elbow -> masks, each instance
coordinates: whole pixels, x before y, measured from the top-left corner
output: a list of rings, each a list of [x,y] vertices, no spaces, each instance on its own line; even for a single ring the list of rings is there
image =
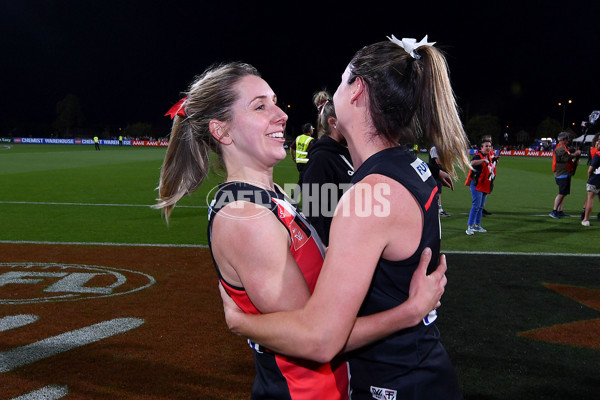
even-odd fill
[[[310,348],[309,354],[304,357],[308,357],[312,360],[323,364],[329,362],[342,351],[345,341],[343,340],[337,340],[333,335],[326,333],[315,333],[310,336],[310,342],[306,348]]]

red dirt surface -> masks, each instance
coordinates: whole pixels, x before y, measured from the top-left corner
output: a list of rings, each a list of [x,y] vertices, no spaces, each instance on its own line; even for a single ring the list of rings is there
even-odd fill
[[[254,372],[251,350],[243,338],[230,334],[225,325],[215,272],[208,249],[195,248],[175,248],[0,244],[0,263],[57,263],[99,266],[139,272],[150,275],[156,282],[145,289],[117,296],[90,298],[75,301],[45,302],[29,304],[0,304],[0,318],[16,315],[31,314],[40,318],[34,323],[0,332],[0,363],[4,352],[53,336],[117,318],[138,318],[145,322],[139,327],[71,350],[0,373],[0,399],[11,399],[51,385],[67,386],[66,399],[249,399]],[[18,296],[30,296],[33,289],[22,289],[21,285],[7,284],[0,286],[0,300],[21,290]]]

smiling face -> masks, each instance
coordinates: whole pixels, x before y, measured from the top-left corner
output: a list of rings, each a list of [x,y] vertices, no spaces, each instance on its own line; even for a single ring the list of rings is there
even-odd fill
[[[489,154],[492,148],[492,146],[491,142],[487,141],[482,143],[480,149],[481,153],[485,155]]]
[[[260,167],[271,167],[287,156],[283,145],[285,140],[284,132],[288,116],[276,105],[277,97],[267,83],[260,77],[250,75],[241,79],[236,85],[238,96],[232,108],[232,119],[227,125],[226,132],[230,143],[224,147],[224,153],[231,153],[230,161],[246,166],[256,165]]]

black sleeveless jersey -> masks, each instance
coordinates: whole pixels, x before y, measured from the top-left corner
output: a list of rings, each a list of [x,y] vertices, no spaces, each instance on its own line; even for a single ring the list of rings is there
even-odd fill
[[[437,314],[430,314],[431,320],[426,319],[417,326],[399,331],[379,341],[348,354],[351,373],[351,399],[357,399],[457,399],[462,398],[454,371],[447,354],[439,341],[439,332],[433,321]],[[437,184],[426,163],[402,147],[394,147],[378,152],[366,160],[354,174],[352,183],[358,183],[370,174],[380,174],[399,182],[412,194],[420,206],[424,217],[423,230],[417,251],[405,261],[390,261],[380,257],[370,287],[359,312],[359,316],[369,315],[392,308],[404,302],[408,297],[411,278],[418,265],[424,247],[431,247],[432,259],[428,268],[428,274],[435,269],[439,261],[441,230],[439,218]]]

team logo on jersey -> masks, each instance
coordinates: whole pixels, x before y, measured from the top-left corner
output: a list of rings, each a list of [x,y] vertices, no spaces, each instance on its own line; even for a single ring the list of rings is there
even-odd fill
[[[397,391],[395,390],[388,389],[371,386],[370,389],[373,398],[379,400],[396,400],[397,398]]]
[[[275,199],[272,199],[277,205],[279,217],[289,229],[293,245],[295,250],[300,249],[309,239],[308,229],[302,224],[297,216],[296,211],[287,201],[273,198]]]
[[[431,178],[431,172],[426,163],[422,160],[418,158],[410,164],[412,167],[417,173],[424,183],[430,176]]]

